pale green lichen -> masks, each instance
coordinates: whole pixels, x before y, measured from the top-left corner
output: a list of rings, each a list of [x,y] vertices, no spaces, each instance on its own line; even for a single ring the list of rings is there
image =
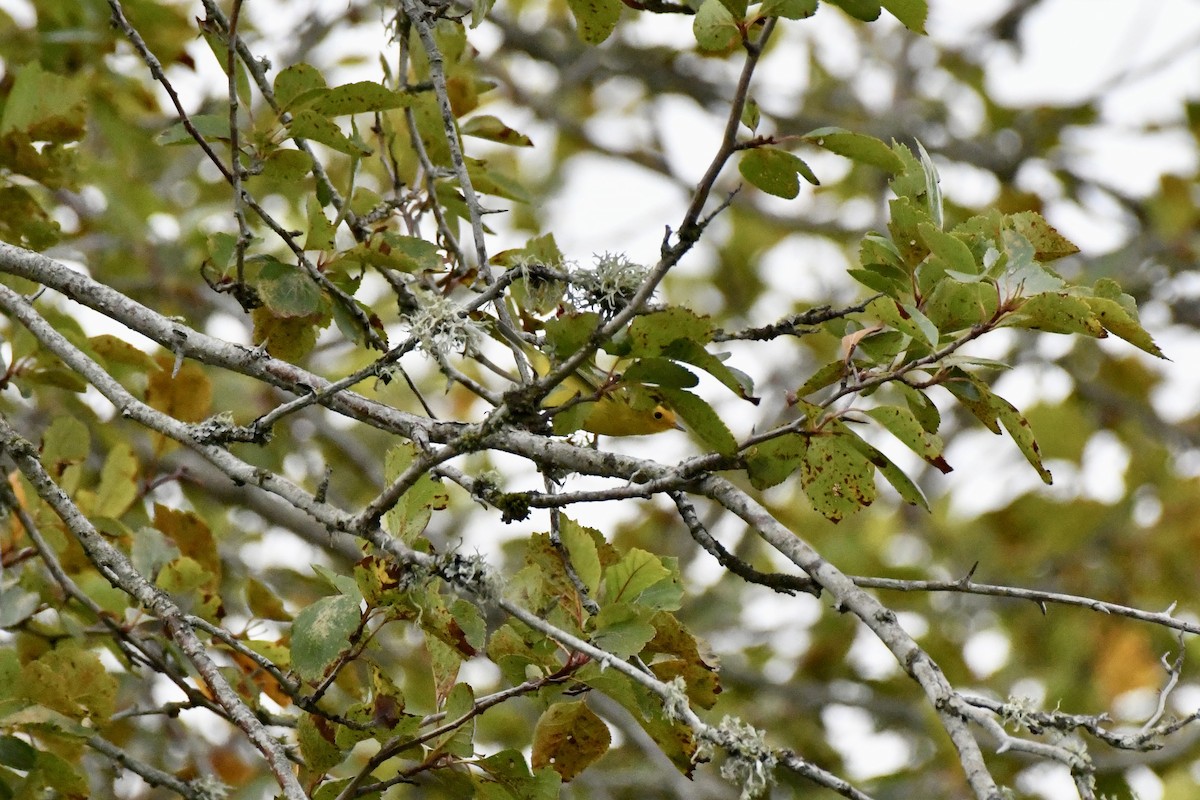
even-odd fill
[[[420,342],[422,348],[430,354],[443,356],[463,351],[477,343],[484,337],[479,327],[458,304],[446,297],[435,293],[424,292],[419,295],[419,307],[409,318],[407,322],[410,333]]]
[[[223,800],[229,795],[231,787],[211,775],[205,775],[188,782],[188,786],[193,790],[195,797],[207,800]]]
[[[503,593],[503,586],[497,575],[480,555],[464,555],[453,553],[444,558],[438,570],[442,577],[457,588],[475,597],[480,603],[487,605],[499,599]]]
[[[607,310],[614,310],[628,303],[650,274],[647,266],[630,261],[623,253],[605,253],[596,257],[595,267],[588,269],[574,269],[569,272],[571,287],[585,305],[597,306]]]
[[[665,684],[667,692],[663,699],[663,713],[668,720],[675,721],[683,719],[690,708],[686,692],[686,683],[681,676],[677,676]]]
[[[740,800],[750,800],[766,792],[774,782],[773,770],[777,764],[777,758],[766,742],[764,733],[734,717],[725,716],[716,728],[708,728],[700,737],[724,749],[729,754],[721,769],[722,777],[741,787]]]

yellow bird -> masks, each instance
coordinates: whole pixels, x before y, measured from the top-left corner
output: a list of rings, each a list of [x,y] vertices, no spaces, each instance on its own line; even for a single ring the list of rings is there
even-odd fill
[[[631,436],[655,434],[672,429],[681,429],[674,411],[664,405],[651,388],[643,385],[622,383],[619,376],[610,373],[604,381],[592,382],[580,372],[566,380],[546,397],[542,405],[547,408],[562,406],[577,397],[583,399],[578,405],[588,409],[577,413],[586,415],[570,429],[581,429],[591,433],[609,436]],[[549,369],[544,357],[539,352],[533,360],[535,367],[542,375]],[[571,413],[569,409],[562,414]]]
[[[646,392],[652,406],[646,407],[634,401],[634,387],[619,387],[605,393],[592,406],[581,426],[583,430],[596,434],[611,436],[629,436],[655,434],[671,429],[680,429],[675,412],[658,402]]]

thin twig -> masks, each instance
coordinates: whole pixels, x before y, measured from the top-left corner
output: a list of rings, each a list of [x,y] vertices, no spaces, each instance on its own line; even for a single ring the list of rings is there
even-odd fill
[[[162,621],[167,632],[202,677],[218,704],[223,708],[231,721],[240,728],[264,757],[287,800],[307,800],[307,795],[294,773],[283,746],[268,732],[229,684],[173,601],[138,573],[125,555],[107,541],[46,472],[38,458],[36,448],[17,434],[4,417],[0,415],[0,446],[13,460],[37,493],[55,512],[102,575]]]

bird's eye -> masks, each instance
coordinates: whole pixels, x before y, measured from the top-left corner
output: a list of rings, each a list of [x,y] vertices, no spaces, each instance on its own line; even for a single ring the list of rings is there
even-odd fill
[[[663,419],[664,415],[663,411],[659,410],[656,410],[653,415],[656,420],[659,420]]]

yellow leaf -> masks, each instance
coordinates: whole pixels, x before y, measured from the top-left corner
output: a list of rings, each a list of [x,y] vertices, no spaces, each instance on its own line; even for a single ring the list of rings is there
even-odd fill
[[[1106,698],[1111,699],[1127,691],[1159,685],[1163,676],[1161,667],[1146,631],[1129,626],[1114,625],[1103,628],[1096,641],[1095,666],[1096,682]]]
[[[174,375],[175,364],[173,355],[164,354],[156,358],[160,369],[150,374],[146,394],[146,401],[150,406],[183,422],[198,422],[207,417],[211,409],[212,388],[207,376],[199,365],[192,362],[184,362]]]

